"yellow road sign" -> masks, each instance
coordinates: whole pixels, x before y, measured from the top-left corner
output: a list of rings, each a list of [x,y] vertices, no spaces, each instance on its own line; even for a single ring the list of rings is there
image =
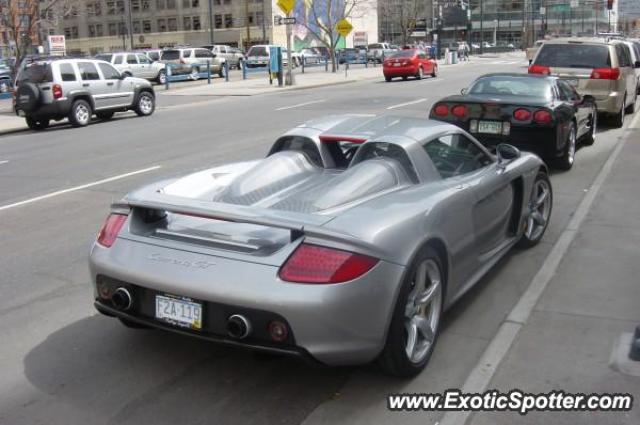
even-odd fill
[[[341,19],[336,25],[336,29],[339,33],[341,36],[345,37],[352,31],[353,27],[350,22],[346,19]]]
[[[277,0],[277,4],[282,11],[287,15],[295,8],[296,0]]]

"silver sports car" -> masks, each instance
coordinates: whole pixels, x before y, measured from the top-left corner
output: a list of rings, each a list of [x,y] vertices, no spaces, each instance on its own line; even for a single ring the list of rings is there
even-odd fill
[[[114,204],[89,257],[97,310],[132,327],[155,327],[222,343],[299,356],[329,365],[359,364],[378,359],[385,371],[406,377],[417,373],[427,364],[437,339],[442,312],[474,284],[514,245],[531,246],[540,241],[548,224],[552,206],[552,190],[545,165],[537,156],[500,144],[494,156],[463,129],[438,121],[387,116],[349,115],[328,117],[304,123],[278,138],[265,159],[225,165],[144,187]]]

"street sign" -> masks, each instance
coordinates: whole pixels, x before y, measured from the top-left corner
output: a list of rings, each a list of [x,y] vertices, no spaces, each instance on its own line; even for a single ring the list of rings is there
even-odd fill
[[[540,15],[545,15],[546,13],[546,9],[543,5],[543,7],[540,7]]]
[[[277,4],[282,11],[287,15],[295,8],[296,0],[277,0]]]
[[[296,18],[294,17],[290,17],[274,16],[274,24],[277,25],[292,25],[296,24]]]
[[[336,29],[341,36],[345,37],[352,31],[353,27],[350,22],[346,19],[341,19],[336,25]]]
[[[65,55],[66,51],[66,43],[64,35],[49,35],[48,37],[49,53],[53,56],[61,56]]]

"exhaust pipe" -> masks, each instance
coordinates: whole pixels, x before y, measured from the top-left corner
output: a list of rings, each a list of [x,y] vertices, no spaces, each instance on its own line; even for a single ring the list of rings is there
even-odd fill
[[[235,314],[235,315],[230,316],[227,322],[227,332],[230,337],[237,339],[244,339],[250,334],[251,330],[251,325],[248,319],[244,316]]]
[[[125,311],[131,308],[132,304],[132,298],[130,293],[125,287],[121,287],[115,290],[112,296],[111,300],[113,304],[117,309]]]

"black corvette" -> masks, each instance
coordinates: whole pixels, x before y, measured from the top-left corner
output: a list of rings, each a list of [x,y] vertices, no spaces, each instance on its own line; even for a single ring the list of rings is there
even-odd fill
[[[508,73],[497,73],[480,76],[460,95],[449,96],[435,103],[430,112],[430,118],[444,121],[457,125],[472,134],[482,143],[491,149],[500,143],[508,143],[525,150],[535,152],[545,160],[558,168],[567,170],[571,168],[574,162],[577,140],[586,145],[594,144],[596,130],[597,112],[594,100],[587,96],[583,97],[568,83],[564,80],[549,76]]]

